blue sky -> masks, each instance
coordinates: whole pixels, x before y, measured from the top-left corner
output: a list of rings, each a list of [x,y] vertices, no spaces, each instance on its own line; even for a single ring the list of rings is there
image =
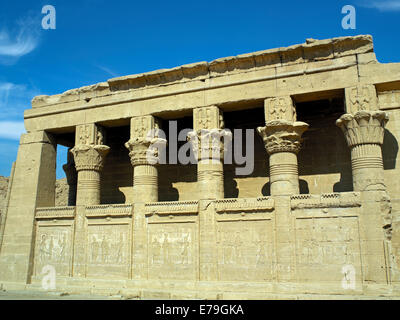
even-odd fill
[[[361,34],[373,34],[377,57],[380,62],[400,62],[400,0],[381,1],[365,0],[341,1],[257,1],[253,0],[241,1],[232,0],[174,1],[83,0],[79,1],[51,0],[42,1],[15,0],[1,1],[0,8],[0,175],[8,176],[12,163],[16,159],[19,137],[23,130],[23,111],[30,107],[30,101],[35,95],[60,93],[70,89],[105,81],[112,77],[138,73],[200,61],[210,61],[217,58],[306,42],[306,38],[324,39],[334,37]],[[56,10],[56,30],[42,30],[41,21],[44,16],[41,12],[44,5],[53,5]],[[343,30],[341,23],[344,16],[341,12],[342,7],[349,4],[356,8],[356,30]],[[61,164],[66,160],[65,150],[60,150],[57,175],[62,178]]]

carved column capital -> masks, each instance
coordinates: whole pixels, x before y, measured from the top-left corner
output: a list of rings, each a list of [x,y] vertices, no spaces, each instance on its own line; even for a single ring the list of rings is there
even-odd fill
[[[227,143],[232,140],[232,134],[230,130],[224,129],[202,129],[200,130],[192,131],[188,133],[187,138],[190,142],[192,147],[193,153],[196,159],[196,160],[213,159],[222,161],[224,157],[224,154],[227,148]]]
[[[389,119],[387,113],[383,111],[359,111],[354,114],[344,114],[336,121],[336,125],[343,131],[348,145],[351,148],[357,145],[366,144],[375,144],[382,145],[383,143],[385,126]]]
[[[129,155],[131,159],[132,166],[143,165],[154,165],[158,164],[160,160],[159,155],[160,157],[159,150],[165,147],[167,143],[166,139],[159,138],[157,137],[153,138],[141,137],[136,137],[129,140],[124,146],[130,151]]]
[[[99,172],[103,169],[104,163],[105,158],[108,153],[110,149],[108,146],[102,145],[76,145],[71,151],[74,156],[75,166],[77,171],[88,170],[99,171]]]
[[[308,129],[309,125],[303,122],[292,122],[284,120],[275,120],[267,122],[265,127],[261,127],[257,128],[258,132],[263,139],[265,147],[267,151],[270,155],[275,153],[282,152],[289,152],[297,154],[300,151],[302,139],[301,138],[302,134]]]

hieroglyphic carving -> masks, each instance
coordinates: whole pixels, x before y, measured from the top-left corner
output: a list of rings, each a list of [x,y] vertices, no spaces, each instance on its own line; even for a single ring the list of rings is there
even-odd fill
[[[399,108],[400,106],[400,91],[398,90],[396,91],[389,91],[379,92],[378,95],[379,105],[379,109],[383,110],[390,109]]]
[[[76,140],[75,145],[103,145],[105,141],[105,130],[101,126],[91,123],[93,124],[88,124],[78,125],[76,128]]]
[[[297,116],[296,113],[296,109],[292,99],[289,95],[280,97],[269,98],[265,100],[265,118],[266,122],[274,120],[285,120],[293,122],[296,121]]]
[[[208,106],[210,107],[205,107],[194,109],[193,112],[194,131],[202,130],[215,129],[223,129],[224,127],[223,112],[216,106]]]
[[[129,247],[130,243],[129,236],[129,228],[128,224],[89,224],[88,228],[87,245],[87,271],[88,275],[102,275],[105,271],[110,276],[114,276],[126,277],[128,272],[129,264]]]
[[[347,113],[355,113],[359,111],[373,111],[378,110],[378,102],[375,86],[373,85],[367,85],[359,84],[357,86],[345,89],[346,101],[346,109]]]
[[[40,275],[44,266],[49,265],[54,267],[58,276],[69,276],[70,274],[71,253],[72,249],[72,232],[70,226],[57,226],[39,225],[37,231],[36,237],[35,258],[35,274]]]
[[[272,278],[273,266],[273,236],[271,220],[257,220],[253,221],[228,221],[218,222],[217,234],[218,256],[218,268],[219,280],[226,281],[244,281],[249,280],[258,281],[269,280]]]
[[[149,224],[148,233],[149,263],[149,279],[179,279],[192,280],[196,278],[197,254],[197,235],[195,231],[196,227],[194,223],[157,223],[153,224]]]
[[[340,285],[343,276],[342,271],[343,266],[350,265],[357,270],[356,275],[358,280],[361,276],[361,261],[358,220],[358,217],[312,217],[310,218],[297,218],[295,222],[297,263],[298,278],[303,281],[313,281],[318,282],[331,281],[335,281]]]

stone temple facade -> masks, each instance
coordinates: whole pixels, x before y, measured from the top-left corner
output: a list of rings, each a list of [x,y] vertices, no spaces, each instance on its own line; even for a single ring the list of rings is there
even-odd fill
[[[304,44],[230,57],[117,78],[57,95],[36,97],[24,116],[27,133],[22,135],[18,155],[11,178],[6,210],[1,219],[0,240],[0,282],[4,288],[40,289],[49,266],[56,270],[56,289],[70,292],[113,294],[123,292],[144,298],[260,299],[277,297],[288,298],[311,294],[323,297],[343,295],[347,297],[400,296],[400,233],[400,196],[398,146],[400,135],[400,63],[381,64],[376,59],[371,36],[362,35],[324,40],[309,39]],[[69,185],[69,207],[55,207],[57,144],[70,148],[64,167]],[[247,132],[254,143],[252,172],[246,175],[239,175],[240,161],[225,162],[228,141],[244,147]],[[195,162],[183,164],[173,160],[175,151],[187,145],[186,138],[191,143],[188,152],[195,156]],[[170,160],[165,163],[158,163],[163,153]],[[242,135],[231,134],[241,128]]]

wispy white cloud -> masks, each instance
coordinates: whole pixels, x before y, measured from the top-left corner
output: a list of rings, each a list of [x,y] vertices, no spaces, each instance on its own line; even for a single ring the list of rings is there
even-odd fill
[[[21,122],[15,121],[0,121],[0,138],[4,139],[15,140],[19,140],[21,135],[21,134],[25,132],[24,124],[21,120]]]
[[[386,1],[364,1],[359,3],[359,5],[363,7],[376,9],[383,12],[396,11],[400,11],[400,0],[390,0]]]
[[[118,77],[119,75],[107,67],[101,65],[97,65],[97,63],[95,66],[106,73],[113,77]]]
[[[41,94],[38,90],[29,88],[26,85],[16,84],[9,82],[0,82],[0,121],[11,121],[15,120],[22,119],[24,110],[29,108],[31,99],[35,96]]]
[[[23,19],[18,20],[16,24],[17,26],[15,29],[11,30],[3,26],[3,27],[0,31],[0,63],[8,65],[14,64],[19,58],[33,51],[38,46],[40,38],[40,21],[36,18],[32,18],[28,17]]]

